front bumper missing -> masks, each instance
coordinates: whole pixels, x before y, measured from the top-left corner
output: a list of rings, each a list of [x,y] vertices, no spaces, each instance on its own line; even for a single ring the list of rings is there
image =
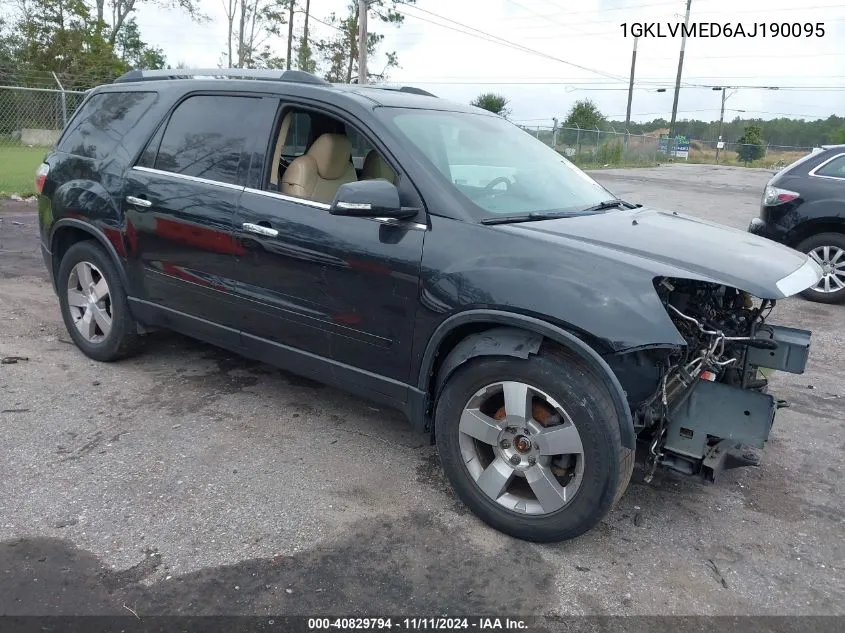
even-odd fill
[[[699,474],[713,481],[722,470],[743,466],[754,466],[760,464],[760,453],[769,437],[777,409],[787,405],[764,392],[704,380],[700,380],[680,407],[674,411],[667,425],[665,441],[660,462],[662,466],[687,474]],[[779,326],[765,326],[758,333],[758,337],[773,341],[778,345],[775,349],[749,348],[745,359],[744,376],[756,376],[760,367],[798,374],[804,373],[808,357],[811,335],[809,331]]]

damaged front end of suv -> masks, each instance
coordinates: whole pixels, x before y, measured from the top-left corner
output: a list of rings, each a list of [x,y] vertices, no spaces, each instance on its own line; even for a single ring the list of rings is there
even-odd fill
[[[800,374],[805,371],[811,336],[809,331],[768,324],[767,320],[777,300],[754,298],[747,292],[720,284],[696,280],[660,277],[654,283],[658,296],[686,345],[669,350],[654,350],[637,364],[646,365],[654,391],[631,407],[636,430],[648,447],[644,481],[650,481],[659,466],[690,475],[699,475],[712,482],[722,470],[758,464],[778,409],[788,405],[768,393],[768,377],[773,370]]]

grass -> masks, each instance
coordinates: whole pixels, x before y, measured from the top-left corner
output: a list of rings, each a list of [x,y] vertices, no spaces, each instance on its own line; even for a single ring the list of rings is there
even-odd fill
[[[757,167],[771,169],[781,161],[785,166],[806,155],[808,151],[801,150],[793,151],[777,149],[771,149],[766,156],[752,162],[747,165],[739,160],[737,152],[729,150],[722,150],[719,163],[723,165]],[[693,141],[691,145],[689,157],[686,162],[698,164],[715,164],[716,150]],[[684,162],[680,158],[677,162]]]
[[[35,172],[47,151],[45,147],[30,147],[19,145],[10,145],[0,144],[0,198],[16,193],[24,197],[35,194],[35,185],[34,180]]]

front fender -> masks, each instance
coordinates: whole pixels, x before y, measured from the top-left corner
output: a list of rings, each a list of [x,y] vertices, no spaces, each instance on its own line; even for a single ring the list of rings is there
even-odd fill
[[[475,356],[486,355],[507,355],[525,358],[538,350],[543,337],[553,341],[572,351],[599,375],[612,398],[620,430],[622,445],[635,451],[636,439],[632,417],[625,393],[618,379],[604,359],[586,343],[568,331],[539,319],[523,315],[494,310],[479,309],[459,313],[445,320],[433,334],[424,353],[418,386],[421,391],[432,393],[431,378],[438,349],[446,337],[458,327],[473,323],[495,324],[501,326],[494,331],[506,332],[501,341],[487,340],[492,338],[490,331],[470,335],[454,348],[441,367],[438,383],[433,388],[439,390],[439,384],[446,379],[441,377],[444,371],[451,373],[462,363]],[[434,403],[439,393],[435,392]]]

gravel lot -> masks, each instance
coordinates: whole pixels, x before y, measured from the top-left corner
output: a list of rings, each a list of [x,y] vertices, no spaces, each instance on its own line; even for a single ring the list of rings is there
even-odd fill
[[[845,614],[845,510],[842,454],[845,447],[845,306],[825,306],[794,299],[779,304],[772,321],[814,330],[814,345],[806,375],[777,374],[772,388],[793,405],[781,411],[761,468],[730,471],[712,486],[662,473],[646,486],[638,469],[628,493],[600,527],[574,542],[541,546],[513,540],[485,527],[453,498],[426,438],[412,433],[400,415],[339,392],[175,335],[154,335],[141,356],[115,365],[91,362],[71,345],[38,254],[34,205],[7,203],[0,207],[0,356],[29,359],[0,365],[0,614],[123,613],[125,604],[140,614],[320,613],[628,614]],[[649,169],[600,171],[595,177],[630,201],[679,210],[743,228],[756,213],[768,171],[710,166],[678,165]]]

